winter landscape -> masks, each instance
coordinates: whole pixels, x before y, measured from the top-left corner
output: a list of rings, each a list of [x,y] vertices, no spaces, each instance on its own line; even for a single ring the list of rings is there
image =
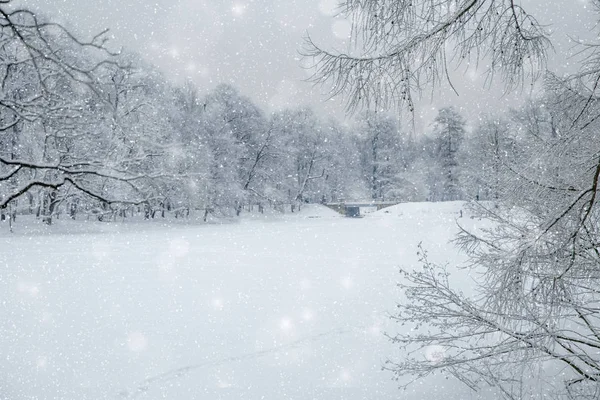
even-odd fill
[[[600,399],[600,214],[597,210],[600,175],[600,57],[597,33],[600,1],[580,0],[571,3],[530,0],[442,0],[172,1],[111,0],[94,4],[84,1],[0,0],[0,400],[27,399],[510,399]]]

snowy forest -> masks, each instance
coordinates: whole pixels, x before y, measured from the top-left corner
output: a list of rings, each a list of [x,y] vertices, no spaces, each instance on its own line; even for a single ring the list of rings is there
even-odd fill
[[[4,99],[0,160],[2,185],[1,203],[2,217],[16,221],[19,214],[34,215],[49,224],[56,217],[112,219],[141,215],[148,219],[162,216],[188,217],[190,213],[223,216],[239,215],[244,208],[298,208],[303,203],[333,202],[342,199],[393,200],[397,202],[500,199],[504,190],[503,171],[509,164],[514,170],[536,153],[532,140],[550,141],[555,135],[558,116],[543,100],[531,101],[526,109],[508,111],[506,115],[486,115],[467,134],[467,121],[451,106],[439,110],[426,135],[415,136],[410,119],[404,121],[383,110],[363,111],[348,124],[321,118],[308,106],[268,114],[231,85],[221,84],[203,97],[191,81],[182,87],[171,84],[158,70],[132,53],[113,54],[102,46],[102,35],[83,43],[61,27],[42,20],[24,11],[5,17],[12,25],[4,27],[5,44],[2,48],[5,63],[2,73]]]
[[[325,114],[316,103],[271,110],[230,81],[205,87],[192,79],[173,79],[166,69],[136,49],[114,49],[108,29],[83,36],[62,19],[11,0],[0,0],[0,290],[0,400],[33,398],[90,399],[174,398],[365,399],[600,399],[600,187],[600,48],[597,42],[570,37],[571,55],[551,55],[557,34],[528,9],[533,0],[334,0],[335,16],[350,24],[345,51],[321,45],[308,24],[298,54],[310,73],[309,84],[345,101],[348,118]],[[465,65],[483,70],[487,89],[518,93],[519,103],[468,109],[450,97],[422,127],[416,120],[427,90],[455,89],[457,71]],[[386,205],[358,218],[345,218],[328,206],[350,201]],[[578,11],[600,17],[600,0],[578,1]],[[250,3],[234,3],[233,15],[240,20]]]
[[[268,114],[235,88],[223,83],[203,97],[191,82],[181,87],[170,84],[158,70],[132,53],[113,54],[102,47],[102,35],[83,43],[59,26],[38,20],[37,16],[24,12],[9,16],[12,25],[4,28],[6,40],[2,57],[6,60],[2,75],[5,97],[1,142],[2,216],[16,221],[19,214],[32,214],[49,224],[56,217],[112,219],[141,215],[148,219],[169,214],[179,218],[194,214],[225,216],[238,215],[247,207],[298,207],[303,203],[333,202],[342,199],[371,199],[405,201],[433,201],[501,198],[501,165],[527,158],[534,135],[550,126],[553,114],[543,101],[531,102],[530,111],[513,111],[508,115],[488,115],[467,135],[467,121],[452,107],[440,109],[427,135],[415,136],[410,119],[403,123],[386,111],[364,111],[346,126],[333,119],[324,120],[307,106]]]

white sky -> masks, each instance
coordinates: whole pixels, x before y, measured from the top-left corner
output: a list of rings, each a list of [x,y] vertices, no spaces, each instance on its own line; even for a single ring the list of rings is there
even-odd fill
[[[342,99],[328,101],[319,88],[306,81],[310,73],[302,68],[302,60],[299,54],[306,32],[326,47],[341,49],[347,48],[346,34],[349,24],[335,16],[335,0],[66,0],[15,0],[14,4],[41,10],[67,24],[84,35],[92,35],[109,27],[113,36],[112,44],[137,51],[151,62],[160,66],[167,76],[179,83],[191,78],[201,90],[207,91],[223,81],[234,85],[268,111],[294,105],[311,105],[320,115],[332,115],[340,119],[345,118]],[[527,90],[503,96],[500,84],[485,90],[483,77],[475,71],[462,67],[452,75],[460,97],[446,88],[435,92],[432,99],[430,91],[417,107],[416,130],[425,131],[437,108],[455,104],[471,121],[482,112],[491,112],[519,102],[527,94]],[[561,70],[571,62],[565,59],[571,50],[567,35],[578,37],[589,35],[596,17],[588,0],[521,0],[521,4],[535,14],[539,20],[553,30],[556,47],[553,64]]]

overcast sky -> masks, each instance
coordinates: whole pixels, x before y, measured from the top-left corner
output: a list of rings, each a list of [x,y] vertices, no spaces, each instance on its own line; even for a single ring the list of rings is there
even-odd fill
[[[147,59],[160,67],[170,79],[180,83],[189,78],[202,90],[207,91],[222,82],[231,83],[268,111],[296,105],[310,105],[322,115],[332,115],[339,119],[345,118],[341,99],[328,101],[318,88],[307,82],[308,72],[302,68],[302,60],[298,53],[303,43],[303,37],[307,32],[326,47],[346,49],[349,23],[335,16],[335,0],[68,0],[14,0],[15,5],[22,5],[45,13],[70,26],[83,35],[92,35],[110,27],[112,46],[123,46],[141,53]],[[480,112],[495,111],[500,107],[517,103],[527,95],[527,90],[503,95],[500,85],[484,90],[484,79],[478,72],[463,68],[453,74],[454,83],[460,93],[458,97],[448,89],[436,91],[432,100],[430,93],[418,104],[416,127],[418,131],[426,130],[437,108],[454,104],[472,121]],[[566,56],[572,51],[568,36],[576,37],[589,36],[596,16],[591,8],[589,0],[522,0],[521,4],[534,13],[540,21],[552,29],[556,46],[553,67],[562,70],[572,63]]]

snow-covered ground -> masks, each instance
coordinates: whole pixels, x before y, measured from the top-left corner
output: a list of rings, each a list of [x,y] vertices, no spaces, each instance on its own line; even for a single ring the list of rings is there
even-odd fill
[[[382,210],[360,219],[344,218],[323,206],[308,206],[294,215],[245,218],[234,224],[90,224],[62,222],[48,229],[25,229],[25,222],[16,225],[15,234],[0,231],[0,399],[275,399],[480,399],[455,381],[438,376],[414,384],[406,391],[399,391],[390,373],[380,369],[387,358],[397,359],[402,355],[385,337],[384,332],[392,334],[403,328],[388,318],[401,298],[396,287],[399,268],[417,266],[417,245],[421,240],[434,261],[453,260],[460,264],[462,257],[448,242],[454,234],[462,203],[406,204]],[[465,217],[460,220],[469,227],[479,222]],[[467,276],[461,279],[468,286]]]

